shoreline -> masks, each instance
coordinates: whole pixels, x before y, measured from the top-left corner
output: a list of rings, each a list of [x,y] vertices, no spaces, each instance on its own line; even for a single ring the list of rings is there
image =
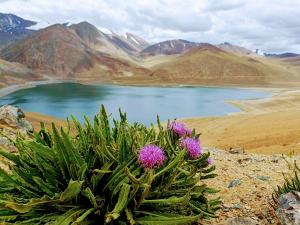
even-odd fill
[[[255,90],[259,91],[268,92],[272,94],[272,95],[285,90],[291,90],[296,88],[294,87],[274,87],[252,86],[243,86],[230,84],[226,85],[192,84],[164,84],[150,83],[146,85],[142,83],[129,83],[117,82],[111,81],[113,82],[107,82],[91,83],[78,80],[74,80],[48,79],[50,80],[31,81],[21,84],[16,84],[7,86],[0,89],[0,98],[1,98],[14,92],[21,90],[35,87],[41,85],[53,84],[66,83],[72,83],[86,85],[92,85],[97,86],[106,85],[113,86],[136,87],[157,87],[178,88],[185,87],[190,88],[188,87],[194,88],[198,87],[207,88],[231,88],[238,89]],[[235,100],[233,99],[225,102],[231,104],[230,102]]]
[[[197,132],[202,133],[201,138],[205,146],[214,147],[225,150],[236,149],[243,149],[247,153],[270,154],[287,154],[291,152],[295,154],[300,154],[300,87],[296,90],[287,90],[276,93],[270,97],[266,98],[251,100],[235,100],[228,102],[243,111],[225,116],[187,118],[181,119],[190,127],[196,128]]]
[[[63,83],[67,81],[61,80],[43,80],[41,81],[30,81],[23,84],[19,84],[11,85],[8,86],[0,89],[0,98],[4,97],[5,96],[20,90],[31,88],[41,85],[53,84],[58,83]]]

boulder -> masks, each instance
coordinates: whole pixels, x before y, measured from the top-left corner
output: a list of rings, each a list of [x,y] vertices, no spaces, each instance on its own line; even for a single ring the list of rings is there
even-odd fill
[[[276,213],[279,218],[284,225],[299,225],[300,223],[300,192],[292,191],[291,192],[284,194],[281,195],[278,200],[279,206],[279,207],[276,211]]]
[[[5,105],[1,107],[0,108],[0,127],[3,128],[14,128],[24,132],[32,132],[33,130],[33,128],[30,122],[29,122],[25,119],[25,115],[23,111],[19,108],[14,106],[9,105]]]
[[[5,105],[0,107],[0,147],[7,150],[11,152],[16,152],[16,149],[14,145],[13,140],[15,140],[17,133],[21,133],[21,134],[26,136],[29,132],[33,132],[33,127],[31,123],[25,119],[25,115],[23,111],[19,108],[14,106],[9,105]]]

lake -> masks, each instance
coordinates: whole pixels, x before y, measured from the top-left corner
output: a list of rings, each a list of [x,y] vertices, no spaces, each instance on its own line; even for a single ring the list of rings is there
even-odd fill
[[[93,85],[86,85],[70,83],[62,83],[58,84],[52,84],[42,85],[27,89],[20,90],[3,97],[0,100],[0,104],[10,104],[18,106],[24,110],[37,112],[65,119],[71,114],[75,116],[79,121],[83,121],[83,115],[85,114],[92,118],[99,110],[101,103],[105,106],[108,112],[113,114],[114,116],[118,115],[118,109],[120,108],[127,113],[129,121],[137,121],[148,125],[156,122],[156,116],[158,113],[162,121],[177,118],[191,117],[214,116],[225,115],[230,113],[239,112],[240,110],[226,103],[225,100],[242,99],[254,99],[267,97],[270,93],[247,89],[232,88],[210,87],[133,87],[129,86]]]

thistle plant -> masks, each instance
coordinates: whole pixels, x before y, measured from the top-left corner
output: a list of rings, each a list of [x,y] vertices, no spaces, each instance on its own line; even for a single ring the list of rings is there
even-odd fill
[[[148,128],[139,123],[129,124],[124,113],[120,112],[120,120],[109,120],[103,105],[100,112],[91,122],[86,116],[84,125],[81,125],[73,116],[68,129],[58,129],[53,123],[51,131],[46,130],[44,124],[38,132],[29,140],[18,137],[16,143],[19,153],[15,155],[1,149],[0,154],[11,161],[11,171],[0,170],[0,224],[23,224],[30,225],[47,224],[51,225],[122,224],[189,224],[204,219],[215,217],[214,213],[219,207],[220,199],[211,199],[211,195],[217,191],[207,186],[205,180],[216,176],[213,172],[215,168],[210,162],[209,153],[202,153],[198,139],[199,135],[192,131],[178,133],[170,123],[166,128],[160,124],[158,118],[158,128],[154,126]],[[188,140],[182,140],[188,136],[193,139],[195,145],[190,145]]]

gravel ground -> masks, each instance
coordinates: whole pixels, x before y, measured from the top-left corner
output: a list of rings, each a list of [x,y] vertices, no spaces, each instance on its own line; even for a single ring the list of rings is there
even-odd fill
[[[300,159],[300,155],[291,156],[273,155],[251,154],[238,153],[234,154],[222,150],[212,149],[205,149],[210,151],[217,169],[216,172],[219,177],[205,181],[208,185],[213,186],[221,191],[216,195],[221,195],[223,202],[222,208],[218,213],[218,218],[211,221],[204,221],[203,224],[226,224],[230,225],[237,224],[280,224],[270,203],[272,203],[272,194],[277,185],[283,183],[283,173],[288,175],[291,171],[288,166],[288,162],[292,162]]]

